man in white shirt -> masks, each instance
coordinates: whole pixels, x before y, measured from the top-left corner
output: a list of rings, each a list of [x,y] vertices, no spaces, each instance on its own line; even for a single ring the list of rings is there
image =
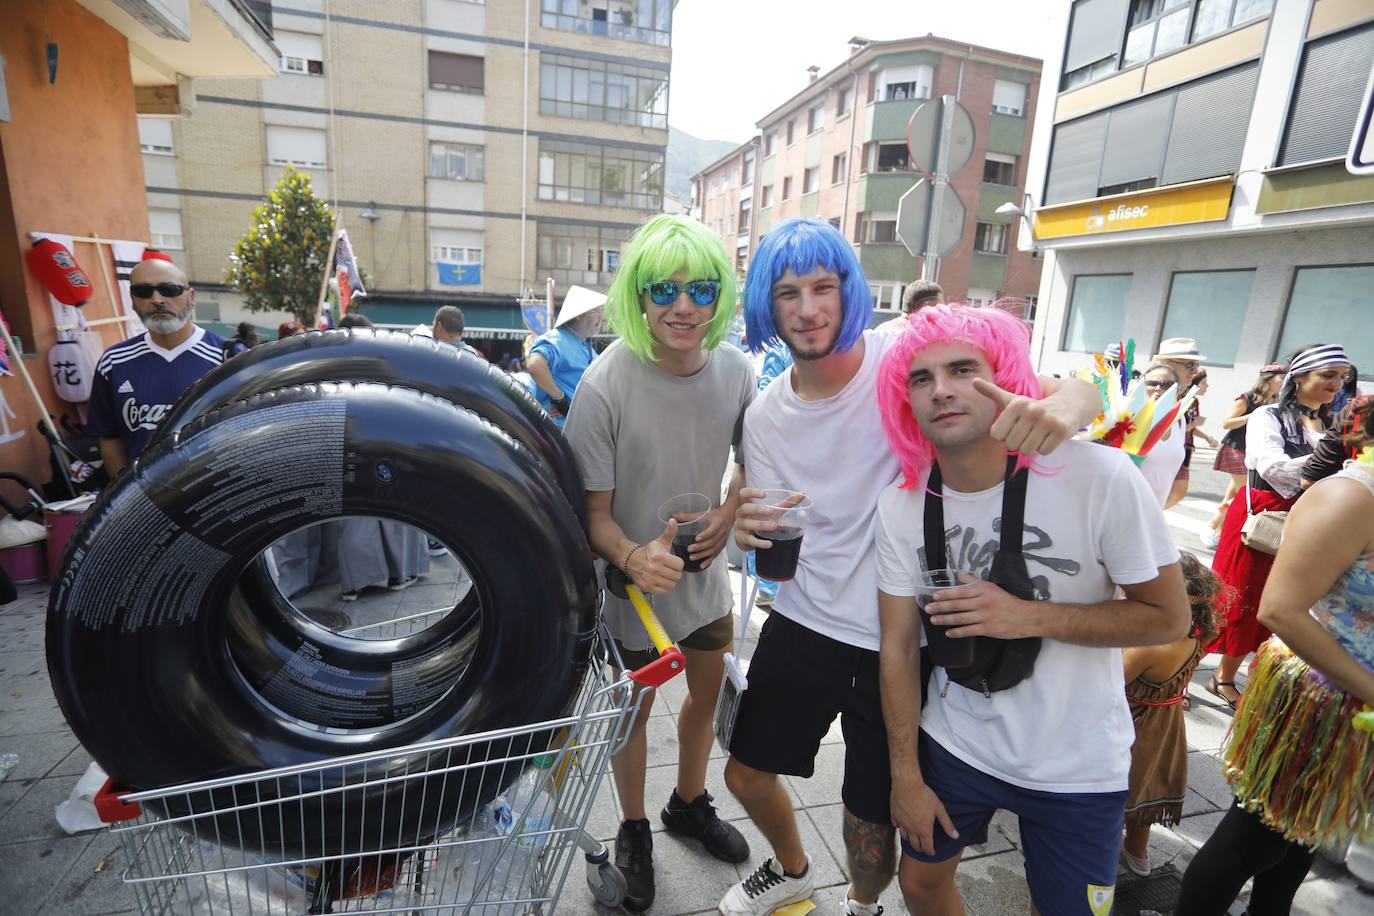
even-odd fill
[[[743,450],[747,484],[736,519],[736,543],[744,550],[769,549],[768,533],[777,527],[757,500],[765,487],[803,491],[814,501],[794,579],[782,584],[753,655],[731,745],[725,780],[773,848],[774,855],[724,897],[718,909],[727,916],[767,913],[810,896],[815,885],[781,774],[810,777],[820,743],[839,714],[846,742],[844,835],[852,882],[845,905],[854,916],[873,914],[894,870],[895,850],[889,810],[887,747],[879,700],[877,579],[873,553],[873,516],[881,490],[897,476],[898,466],[883,437],[875,394],[878,363],[897,335],[866,331],[873,309],[867,281],[850,244],[829,224],[812,218],[784,221],[764,237],[750,267],[745,289],[749,344],[757,352],[781,341],[790,348],[796,363],[756,398],[746,413]],[[1002,409],[998,430],[1012,447],[1033,451],[1054,448],[1101,409],[1093,386],[1069,380],[1043,402],[995,391]]]
[[[1082,440],[1064,443],[1047,459],[1016,458],[993,433],[996,409],[986,394],[991,385],[1033,397],[1039,385],[1030,366],[1028,330],[1022,322],[996,309],[936,307],[917,313],[879,368],[878,399],[888,440],[901,462],[904,478],[885,489],[879,501],[877,527],[882,694],[892,773],[891,815],[904,840],[898,881],[913,916],[951,916],[964,913],[954,877],[963,846],[986,842],[989,821],[1000,807],[1018,815],[1033,909],[1056,916],[1108,916],[1112,908],[1134,730],[1123,691],[1121,647],[1166,643],[1185,635],[1191,615],[1175,548],[1158,503],[1127,455]],[[924,609],[953,641],[983,636],[974,647],[982,679],[968,677],[969,667],[934,668],[924,710],[918,656],[922,627],[916,600],[922,571],[944,566],[961,570],[962,585],[941,591]],[[1038,640],[1038,655],[1013,677],[989,661],[1017,640]]]

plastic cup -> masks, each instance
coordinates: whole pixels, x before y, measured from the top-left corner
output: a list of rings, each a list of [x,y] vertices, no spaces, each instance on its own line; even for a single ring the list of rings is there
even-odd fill
[[[702,569],[701,560],[691,558],[688,551],[696,538],[707,526],[712,505],[710,498],[700,493],[688,493],[675,496],[661,504],[658,511],[659,520],[666,526],[670,520],[677,520],[678,526],[672,544],[672,553],[684,560],[684,572],[697,572]]]
[[[951,627],[934,624],[926,610],[927,606],[943,592],[963,584],[959,578],[957,569],[941,569],[921,572],[916,584],[916,600],[932,663],[937,666],[948,668],[966,667],[975,661],[976,639],[968,637],[957,638],[947,635]]]
[[[771,548],[755,551],[755,566],[758,577],[778,582],[788,581],[795,577],[801,547],[813,502],[801,492],[787,489],[768,489],[757,502],[769,510],[769,517],[779,525],[776,530],[759,533],[759,537],[771,541]]]

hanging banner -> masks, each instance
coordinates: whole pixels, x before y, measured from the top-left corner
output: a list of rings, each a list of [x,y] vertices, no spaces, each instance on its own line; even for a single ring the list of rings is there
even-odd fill
[[[534,336],[540,336],[548,331],[548,314],[546,304],[542,301],[521,303],[521,311],[524,322]]]
[[[449,286],[480,285],[482,281],[481,272],[482,265],[478,263],[463,263],[448,261],[436,261],[439,285]]]

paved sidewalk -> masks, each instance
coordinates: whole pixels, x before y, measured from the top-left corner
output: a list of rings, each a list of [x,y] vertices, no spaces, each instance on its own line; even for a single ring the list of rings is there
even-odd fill
[[[18,753],[20,763],[0,789],[0,912],[17,916],[134,913],[135,897],[118,879],[126,864],[117,841],[104,830],[69,838],[52,816],[90,761],[66,726],[49,685],[43,648],[46,584],[23,586],[20,600],[0,609],[0,753]],[[1189,787],[1182,824],[1171,830],[1156,828],[1150,847],[1153,862],[1184,870],[1195,849],[1215,828],[1231,798],[1215,757],[1230,721],[1229,710],[1202,688],[1216,661],[1205,660],[1191,686],[1192,709],[1187,715],[1189,742]],[[756,854],[746,866],[733,867],[716,861],[696,846],[663,834],[655,818],[655,858],[658,875],[658,902],[651,912],[659,916],[713,912],[720,897],[767,853],[763,840],[722,784],[723,760],[717,752],[710,765],[709,784],[723,816],[740,826]],[[847,881],[842,843],[840,794],[844,749],[838,726],[825,738],[812,779],[787,779],[804,840],[818,873],[817,913],[839,915]],[[958,878],[970,916],[1023,916],[1030,910],[1015,819],[998,816],[986,846],[969,850]],[[655,701],[650,726],[648,797],[651,807],[663,804],[673,786],[678,745],[675,714],[685,690],[680,681],[670,684]],[[1298,896],[1293,913],[1306,916],[1374,911],[1374,898],[1358,890],[1346,871],[1319,860]],[[1169,515],[1179,545],[1210,558],[1197,541],[1226,480],[1210,470],[1212,453],[1205,450],[1194,463],[1194,493]],[[607,914],[593,902],[576,860],[559,908],[562,913]],[[612,840],[619,821],[619,810],[608,778],[591,818],[591,830],[599,839]],[[432,589],[419,586],[396,597],[397,609],[428,610]],[[905,912],[894,886],[883,901],[889,913]],[[1231,913],[1243,912],[1243,897]]]

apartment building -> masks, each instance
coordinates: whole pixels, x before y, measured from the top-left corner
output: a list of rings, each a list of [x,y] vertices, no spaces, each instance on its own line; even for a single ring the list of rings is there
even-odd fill
[[[805,88],[757,121],[760,135],[694,176],[694,212],[724,239],[738,266],[745,266],[757,242],[773,224],[794,216],[816,216],[829,220],[854,242],[880,308],[899,308],[903,287],[921,274],[923,259],[909,254],[896,236],[897,202],[922,176],[911,162],[906,143],[907,125],[918,106],[934,96],[954,95],[970,113],[976,130],[972,161],[950,181],[966,207],[965,235],[958,247],[941,260],[938,278],[951,300],[988,303],[1004,297],[1035,299],[1041,269],[1037,258],[1011,244],[1014,217],[996,213],[999,206],[1022,198],[1041,68],[1039,60],[932,36],[891,41],[850,40],[851,54],[842,64],[823,74],[811,67]]]
[[[663,208],[672,0],[390,0],[289,0],[264,4],[280,54],[279,74],[272,80],[205,82],[199,85],[193,118],[181,120],[140,119],[152,238],[182,265],[200,290],[199,309],[205,319],[227,325],[246,319],[268,327],[284,316],[249,315],[224,280],[228,254],[257,206],[288,165],[309,173],[316,190],[334,203],[370,284],[364,311],[376,323],[408,327],[430,320],[438,304],[459,304],[476,339],[511,340],[524,337],[516,299],[527,290],[543,296],[545,278],[553,277],[560,293],[573,283],[604,289],[618,263],[619,249],[635,226]]]
[[[1046,254],[1034,343],[1044,371],[1065,371],[1116,339],[1135,338],[1139,353],[1151,354],[1161,338],[1197,338],[1211,385],[1202,413],[1218,419],[1237,392],[1249,388],[1260,366],[1313,342],[1342,342],[1367,380],[1374,370],[1374,178],[1351,176],[1343,164],[1374,55],[1374,4],[1363,0],[1081,0],[1063,4],[1062,46],[1052,56],[1058,71],[1044,89],[1032,178],[1034,244]]]

